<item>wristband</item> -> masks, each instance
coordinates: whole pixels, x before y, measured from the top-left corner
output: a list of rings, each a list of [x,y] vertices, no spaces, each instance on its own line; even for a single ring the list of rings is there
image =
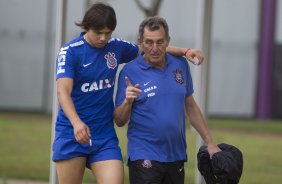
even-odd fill
[[[187,53],[190,49],[191,51],[191,48],[187,48],[184,52],[184,56],[186,56]]]

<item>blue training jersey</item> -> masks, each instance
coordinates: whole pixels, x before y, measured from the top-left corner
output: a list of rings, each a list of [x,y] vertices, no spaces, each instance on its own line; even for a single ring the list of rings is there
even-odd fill
[[[94,139],[107,137],[116,135],[113,125],[113,113],[114,109],[113,100],[113,93],[116,73],[119,64],[129,62],[137,56],[138,50],[138,46],[129,42],[119,39],[111,38],[103,48],[96,48],[90,45],[82,36],[86,33],[82,33],[79,37],[64,45],[60,50],[57,58],[56,67],[56,78],[69,78],[73,79],[73,87],[71,95],[75,108],[81,120],[89,126],[91,131],[91,137]],[[56,136],[74,138],[72,125],[60,106],[56,123]]]
[[[177,57],[167,54],[166,55],[166,62],[165,69],[161,70],[153,67],[146,63],[141,55],[133,61],[127,64],[120,73],[116,101],[116,106],[120,106],[125,98],[125,88],[126,90],[125,76],[127,76],[133,85],[139,84],[142,91],[139,97],[133,103],[127,134],[128,140],[128,150],[127,155],[130,160],[148,159],[163,162],[172,162],[180,160],[187,160],[186,148],[185,121],[185,98],[193,94],[193,88],[189,65],[183,57]]]

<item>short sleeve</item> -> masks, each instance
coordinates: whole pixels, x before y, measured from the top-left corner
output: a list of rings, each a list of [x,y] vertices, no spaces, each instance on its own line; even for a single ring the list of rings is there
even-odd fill
[[[74,76],[74,56],[69,46],[64,46],[66,47],[62,47],[60,50],[56,60],[56,79],[61,78],[65,78],[65,77],[69,78],[73,78]]]
[[[193,83],[190,69],[189,64],[187,61],[183,61],[185,62],[186,78],[186,97],[190,96],[192,95],[194,91],[193,87]]]
[[[122,51],[122,58],[121,63],[127,63],[136,58],[138,54],[139,50],[139,49],[138,45],[132,43],[124,40],[121,41],[121,42],[123,50]]]

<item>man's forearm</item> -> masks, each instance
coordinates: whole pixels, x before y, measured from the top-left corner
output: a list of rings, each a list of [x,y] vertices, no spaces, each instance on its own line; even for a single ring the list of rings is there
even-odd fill
[[[189,118],[190,122],[200,135],[206,144],[214,143],[213,142],[213,140],[211,134],[208,129],[205,119],[200,109],[196,103],[193,97],[188,97],[186,100],[186,111]]]
[[[58,93],[58,99],[61,106],[68,119],[69,119],[72,125],[74,126],[75,123],[79,121],[81,121],[80,118],[77,113],[74,106],[73,102],[71,98],[68,94],[64,93]]]
[[[168,46],[166,50],[166,52],[167,52],[173,55],[178,56],[184,56],[184,51],[185,53],[186,48],[182,48],[173,46]]]
[[[197,107],[194,109],[192,109],[193,113],[191,113],[190,117],[190,121],[193,127],[195,128],[202,138],[207,145],[212,144],[214,144],[214,142],[212,138],[212,136],[208,129],[207,125],[203,116],[199,108]]]
[[[120,127],[125,125],[128,121],[130,117],[132,108],[132,103],[131,103],[126,100],[124,100],[124,102],[119,106],[115,109],[114,116],[115,121],[116,125]]]

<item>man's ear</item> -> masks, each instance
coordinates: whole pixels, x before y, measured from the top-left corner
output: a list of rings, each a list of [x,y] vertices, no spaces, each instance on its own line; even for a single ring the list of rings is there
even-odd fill
[[[142,42],[140,38],[137,39],[137,44],[140,45],[141,45]]]
[[[168,36],[167,40],[168,46],[170,42],[170,36]]]

